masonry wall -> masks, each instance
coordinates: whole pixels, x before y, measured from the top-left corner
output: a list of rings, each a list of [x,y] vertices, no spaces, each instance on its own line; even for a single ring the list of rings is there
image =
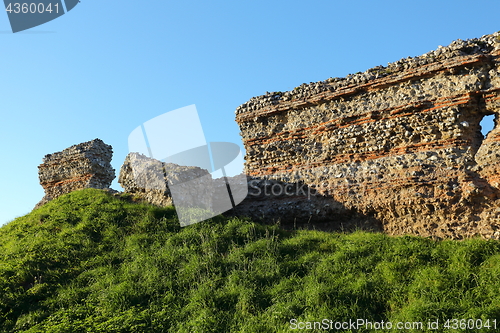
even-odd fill
[[[459,40],[419,57],[403,59],[384,67],[380,66],[345,78],[335,78],[298,87],[292,91],[272,93],[256,97],[237,108],[236,116],[246,150],[246,173],[252,177],[290,182],[300,181],[317,190],[325,198],[380,221],[385,231],[391,234],[416,234],[426,236],[461,238],[478,235],[495,238],[500,236],[499,194],[500,180],[500,131],[497,122],[500,111],[500,33],[466,41]],[[495,128],[484,140],[479,123],[484,116],[495,114]]]
[[[108,188],[115,177],[115,170],[111,167],[112,151],[112,147],[99,139],[94,140],[71,146],[62,151],[47,155],[43,158],[43,162],[38,168],[38,172],[41,186],[45,189],[45,196],[34,208],[38,208],[49,201],[56,198],[61,195],[77,190],[87,188],[92,188],[103,189]]]

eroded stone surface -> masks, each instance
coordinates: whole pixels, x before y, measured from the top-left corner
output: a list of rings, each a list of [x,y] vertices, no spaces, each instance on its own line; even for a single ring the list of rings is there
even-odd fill
[[[118,182],[123,187],[125,192],[133,194],[152,204],[160,206],[167,206],[175,203],[175,197],[182,199],[183,206],[204,207],[210,210],[212,199],[212,179],[208,171],[194,166],[180,166],[176,164],[162,162],[158,160],[150,158],[138,153],[130,153],[127,156],[121,168]],[[203,192],[193,191],[193,179]],[[170,187],[176,192],[173,200]]]
[[[43,158],[43,162],[39,167],[39,175],[40,183],[45,191],[45,196],[34,208],[38,208],[49,201],[59,196],[79,189],[90,188],[104,189],[108,188],[115,177],[115,170],[111,167],[112,151],[112,147],[99,139],[94,140],[72,146],[62,151],[47,155]]]
[[[246,150],[246,172],[249,176],[285,182],[300,182],[318,190],[331,205],[341,204],[345,208],[378,219],[387,233],[457,238],[471,237],[477,234],[489,238],[500,238],[499,188],[500,184],[500,130],[497,125],[484,141],[479,122],[485,115],[494,114],[497,120],[500,112],[500,34],[496,33],[477,39],[455,42],[419,57],[406,59],[341,79],[337,78],[301,86],[289,92],[276,92],[253,98],[236,109],[236,116]],[[339,216],[332,214],[332,222]]]

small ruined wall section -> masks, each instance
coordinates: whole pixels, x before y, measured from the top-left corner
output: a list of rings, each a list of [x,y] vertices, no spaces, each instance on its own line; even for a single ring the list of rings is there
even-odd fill
[[[246,150],[246,172],[249,176],[288,182],[303,182],[334,202],[379,219],[387,233],[460,238],[469,237],[477,234],[487,237],[500,238],[499,192],[500,184],[500,129],[498,125],[500,110],[500,33],[480,38],[466,41],[459,40],[419,57],[403,59],[384,67],[380,66],[342,79],[337,78],[298,87],[292,91],[272,93],[256,97],[237,108],[236,116]],[[495,127],[484,140],[479,123],[484,116],[495,114]]]
[[[143,155],[138,153],[129,153],[125,159],[124,163],[121,168],[118,182],[123,187],[125,192],[132,194],[152,204],[160,206],[168,206],[174,204],[171,191],[168,185],[176,185],[176,195],[183,198],[185,204],[190,203],[194,206],[211,207],[212,203],[212,193],[203,193],[193,192],[189,185],[189,181],[196,179],[207,188],[207,181],[212,185],[212,180],[204,177],[209,174],[207,170],[192,166],[181,166],[176,164],[163,162]]]
[[[112,151],[112,147],[99,139],[94,140],[75,145],[56,153],[46,155],[43,159],[43,163],[38,167],[40,184],[45,189],[45,196],[34,208],[38,208],[49,201],[56,198],[61,195],[77,190],[87,188],[92,188],[103,189],[108,188],[115,177],[115,170],[111,167]]]

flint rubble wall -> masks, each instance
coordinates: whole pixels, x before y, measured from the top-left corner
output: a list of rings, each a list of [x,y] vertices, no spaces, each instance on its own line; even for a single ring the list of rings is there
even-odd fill
[[[75,145],[56,153],[46,155],[43,159],[43,163],[38,167],[38,171],[40,183],[45,191],[45,196],[35,207],[35,209],[40,207],[49,201],[59,196],[79,189],[90,188],[104,189],[108,188],[115,177],[115,170],[111,167],[112,151],[112,147],[99,139],[94,140]]]
[[[246,173],[252,177],[292,183],[303,182],[323,195],[318,212],[334,204],[374,218],[381,223],[384,231],[393,235],[410,234],[451,238],[463,238],[478,235],[489,238],[500,238],[500,128],[498,124],[500,111],[500,32],[467,41],[458,40],[449,45],[415,58],[408,58],[343,78],[333,78],[320,82],[302,85],[289,92],[276,92],[253,98],[236,109],[236,117],[246,151]],[[481,133],[480,122],[485,115],[495,115],[495,127],[485,139]],[[241,205],[251,211],[257,201],[248,200]],[[310,212],[313,220],[321,213]],[[331,213],[332,220],[340,217]]]

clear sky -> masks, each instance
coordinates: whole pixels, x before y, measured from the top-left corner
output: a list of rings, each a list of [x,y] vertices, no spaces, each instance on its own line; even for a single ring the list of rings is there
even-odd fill
[[[12,34],[6,13],[0,15],[0,45],[1,49],[0,84],[1,145],[0,182],[0,225],[29,212],[44,194],[38,180],[37,168],[45,154],[56,152],[75,144],[99,138],[114,147],[113,167],[118,171],[128,151],[127,137],[133,129],[150,119],[169,111],[196,103],[207,141],[224,141],[242,144],[234,117],[235,108],[252,97],[271,91],[288,91],[301,84],[343,76],[410,56],[417,56],[458,39],[474,38],[500,30],[500,0],[373,1],[337,1],[333,0],[287,1],[102,1],[82,0],[73,10],[53,21],[26,31]],[[121,190],[115,179],[112,187]]]

